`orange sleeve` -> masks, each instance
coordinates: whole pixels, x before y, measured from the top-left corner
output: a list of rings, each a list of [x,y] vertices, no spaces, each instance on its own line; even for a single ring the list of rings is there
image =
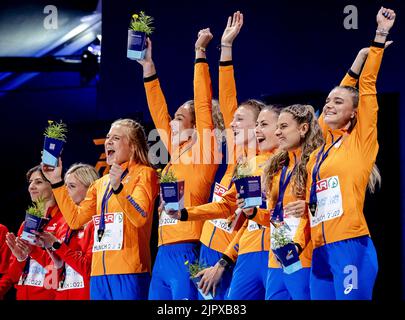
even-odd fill
[[[236,85],[234,75],[234,69],[232,65],[227,66],[219,66],[219,103],[221,112],[223,116],[225,128],[230,128],[230,125],[233,119],[234,113],[236,112],[238,105],[237,98]]]
[[[213,202],[199,206],[191,207],[186,208],[188,215],[188,221],[203,220],[208,220],[222,218],[227,218],[233,214],[237,208],[236,201],[236,188],[233,184],[232,186],[227,192],[223,194],[221,201],[217,202]]]
[[[370,155],[375,156],[378,149],[377,136],[377,121],[378,107],[376,86],[376,82],[383,55],[384,49],[371,45],[369,54],[361,74],[359,82],[359,102],[357,118],[357,123],[355,127],[356,135],[359,141],[359,145],[363,148],[365,155]]]
[[[252,220],[259,224],[263,226],[270,227],[270,213],[268,209],[258,208],[257,211],[256,215],[250,220]]]
[[[150,113],[153,120],[155,126],[158,131],[159,135],[169,154],[171,153],[171,131],[170,124],[171,118],[169,114],[167,104],[161,88],[159,80],[156,77],[152,80],[145,80],[144,84],[145,88],[147,101]]]
[[[158,180],[157,175],[154,169],[145,166],[144,171],[140,172],[139,179],[134,185],[130,184],[126,184],[118,194],[114,194],[123,212],[135,227],[142,227],[148,220],[152,219],[154,202],[158,192]]]
[[[233,65],[221,66],[220,64],[219,71],[219,103],[221,112],[223,116],[225,129],[225,134],[227,146],[227,154],[228,156],[227,163],[234,163],[234,157],[236,156],[234,148],[234,135],[230,125],[233,119],[233,117],[238,107],[236,84],[234,76],[234,69]]]
[[[345,86],[356,87],[358,79],[357,79],[348,73],[347,72],[342,80],[341,79],[340,86]]]
[[[97,214],[97,194],[96,185],[99,180],[98,180],[90,186],[87,192],[85,199],[81,202],[79,206],[75,204],[68,194],[66,187],[67,186],[63,186],[53,189],[53,193],[60,209],[64,217],[66,222],[71,229],[77,229],[81,227],[88,222],[92,220],[92,216]]]
[[[238,256],[239,246],[239,242],[248,225],[248,221],[246,220],[242,226],[229,244],[223,254],[230,258],[233,262],[236,262]]]
[[[204,164],[212,164],[214,159],[214,152],[216,152],[217,148],[215,136],[213,133],[214,125],[212,115],[212,87],[208,63],[205,61],[196,61],[194,68],[194,101],[195,109],[196,127],[199,140],[200,153],[202,156],[202,160]]]

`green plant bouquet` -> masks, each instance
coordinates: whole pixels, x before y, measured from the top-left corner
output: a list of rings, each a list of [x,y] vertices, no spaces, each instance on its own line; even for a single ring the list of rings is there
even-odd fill
[[[238,193],[239,193],[241,198],[245,200],[244,208],[249,208],[263,205],[262,204],[261,183],[261,177],[253,175],[254,170],[250,166],[248,162],[243,162],[245,163],[238,164],[236,168],[235,173],[233,180]]]
[[[203,297],[206,300],[212,300],[213,296],[211,292],[210,291],[207,295],[203,294],[202,290],[200,289],[198,285],[201,280],[202,276],[196,277],[197,274],[208,267],[207,265],[201,265],[197,260],[193,263],[191,263],[187,260],[184,265],[188,266],[188,268],[190,276],[191,281],[193,282],[199,292]]]
[[[21,235],[21,239],[25,240],[34,245],[36,245],[38,241],[36,235],[32,233],[32,229],[39,232],[42,232],[45,225],[48,223],[49,219],[45,217],[45,209],[46,201],[42,198],[38,198],[26,211],[25,221],[23,231]]]
[[[49,124],[44,133],[45,138],[44,143],[42,155],[42,162],[46,165],[56,167],[58,164],[58,160],[61,154],[64,144],[66,141],[67,126],[62,121],[58,123],[53,121],[48,121]]]
[[[147,15],[142,11],[138,14],[133,14],[128,31],[127,57],[132,60],[140,60],[144,58],[146,51],[147,42],[146,41],[147,37],[154,31],[154,27],[152,27],[153,19],[152,17]]]
[[[184,208],[184,181],[178,181],[173,171],[168,169],[164,174],[161,170],[158,173],[160,181],[160,190],[162,199],[165,203],[165,210],[167,211],[171,210],[178,211]]]
[[[285,273],[290,274],[301,269],[302,267],[295,244],[291,236],[291,231],[288,225],[284,222],[278,224],[273,228],[271,230],[271,248],[274,253],[281,264]]]

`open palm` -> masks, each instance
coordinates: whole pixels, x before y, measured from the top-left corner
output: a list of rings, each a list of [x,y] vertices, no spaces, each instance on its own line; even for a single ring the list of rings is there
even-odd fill
[[[233,14],[233,17],[229,17],[227,23],[227,25],[224,31],[222,36],[221,41],[222,44],[231,45],[236,37],[239,33],[243,24],[243,14],[238,11]]]

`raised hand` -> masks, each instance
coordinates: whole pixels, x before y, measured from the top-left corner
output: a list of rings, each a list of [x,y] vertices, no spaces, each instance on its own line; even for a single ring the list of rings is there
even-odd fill
[[[377,20],[378,30],[385,31],[383,32],[388,32],[392,27],[395,21],[396,16],[395,11],[387,8],[381,7],[377,14],[376,19]]]
[[[198,32],[198,36],[195,44],[195,48],[206,48],[213,37],[212,33],[210,32],[210,28],[205,28],[207,29],[203,29]]]
[[[58,183],[62,181],[63,181],[62,176],[62,161],[60,157],[58,160],[58,166],[56,167],[49,166],[42,163],[41,162],[41,166],[42,172],[46,179],[52,184]]]
[[[146,51],[144,59],[139,60],[135,60],[143,67],[143,75],[144,77],[148,77],[154,75],[156,72],[153,60],[152,59],[152,43],[149,37],[146,39],[147,43]]]
[[[221,45],[225,45],[232,46],[232,43],[239,33],[243,24],[243,14],[238,11],[233,14],[233,17],[228,17],[228,19],[227,24],[222,36],[221,41]]]

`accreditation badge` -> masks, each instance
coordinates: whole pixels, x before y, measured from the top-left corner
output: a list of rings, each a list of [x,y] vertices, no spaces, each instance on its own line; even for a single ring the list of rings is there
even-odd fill
[[[66,272],[65,279],[63,285],[63,287],[58,288],[58,291],[61,291],[73,289],[79,289],[84,288],[84,282],[83,277],[70,266],[67,264],[65,264],[65,268]]]
[[[95,229],[94,232],[94,242],[92,252],[108,251],[117,250],[121,250],[123,245],[123,234],[124,232],[123,227],[124,221],[124,216],[122,212],[115,213],[105,213],[105,228],[103,236],[99,242],[98,236],[98,232],[100,221],[100,215],[93,216],[93,221]]]
[[[252,220],[250,220],[249,219],[248,224],[247,230],[250,232],[251,232],[259,230],[265,226],[262,226],[258,224],[258,223]]]
[[[214,219],[208,221],[213,224],[216,227],[228,233],[232,233],[234,230],[235,225],[230,224],[228,220],[226,219]],[[224,194],[229,190],[226,187],[216,182],[212,199],[212,202],[219,202],[222,200],[223,194]]]
[[[310,215],[310,224],[312,228],[319,224],[326,221],[338,218],[343,215],[342,195],[338,176],[334,176],[318,181],[316,186],[317,206],[316,211],[314,216]]]
[[[19,280],[18,285],[24,285],[38,287],[43,287],[44,285],[45,276],[47,272],[47,270],[35,260],[31,258],[29,262],[30,264],[28,274],[24,282],[23,279],[23,275],[21,276]]]
[[[165,226],[168,225],[175,225],[177,224],[179,220],[173,218],[168,215],[167,214],[165,210],[162,210],[162,211],[159,218],[159,227]]]

